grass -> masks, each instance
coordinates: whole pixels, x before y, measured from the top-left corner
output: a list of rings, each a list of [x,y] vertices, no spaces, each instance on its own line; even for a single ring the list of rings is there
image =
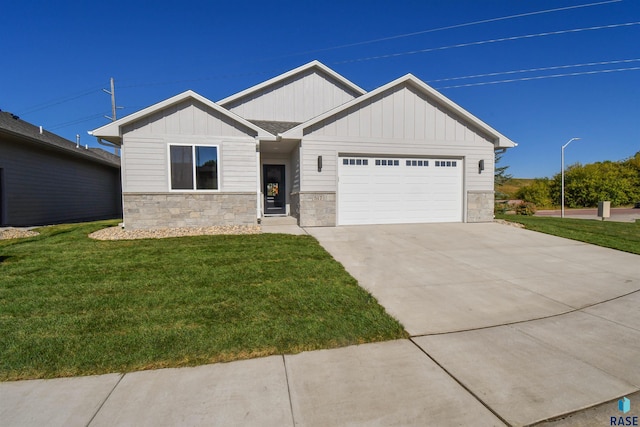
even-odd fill
[[[406,332],[312,237],[281,235],[209,236],[133,241],[94,241],[86,235],[118,221],[41,227],[39,237],[0,241],[0,380],[61,377],[203,364],[406,337]]]
[[[565,218],[507,215],[495,215],[499,218],[523,224],[528,229],[575,240],[615,249],[640,255],[640,222],[630,223]]]

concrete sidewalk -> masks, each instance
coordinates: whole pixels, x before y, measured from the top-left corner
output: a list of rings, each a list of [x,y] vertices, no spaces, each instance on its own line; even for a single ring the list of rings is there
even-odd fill
[[[640,416],[640,256],[633,255],[498,224],[427,224],[306,229],[400,321],[413,336],[408,339],[196,367],[74,378],[0,383],[0,426],[100,426],[104,425],[193,426],[295,426],[372,425],[425,426],[485,426],[547,424],[551,426],[572,425],[608,425],[609,417],[620,416],[615,400],[627,394],[632,400],[632,410],[623,416]]]

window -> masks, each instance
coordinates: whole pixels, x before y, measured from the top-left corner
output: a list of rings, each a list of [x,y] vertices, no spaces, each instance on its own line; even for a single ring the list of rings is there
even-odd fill
[[[218,146],[171,145],[170,150],[171,190],[218,190]]]
[[[342,163],[344,165],[368,166],[368,159],[361,159],[347,158],[343,158]]]

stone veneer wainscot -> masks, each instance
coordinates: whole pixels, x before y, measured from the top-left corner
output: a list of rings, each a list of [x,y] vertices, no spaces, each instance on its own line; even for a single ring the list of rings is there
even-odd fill
[[[256,211],[256,193],[123,193],[124,209],[123,215],[125,227],[129,229],[143,229],[173,227],[204,227],[222,225],[253,225],[257,224]]]
[[[494,218],[494,191],[468,191],[467,196],[467,222],[471,223],[480,222],[491,222]]]

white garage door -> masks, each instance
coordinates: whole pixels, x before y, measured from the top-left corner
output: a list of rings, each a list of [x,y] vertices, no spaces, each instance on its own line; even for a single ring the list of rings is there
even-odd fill
[[[362,157],[361,157],[340,157],[338,168],[338,225],[447,222],[462,222],[462,180],[463,162],[459,159]]]

